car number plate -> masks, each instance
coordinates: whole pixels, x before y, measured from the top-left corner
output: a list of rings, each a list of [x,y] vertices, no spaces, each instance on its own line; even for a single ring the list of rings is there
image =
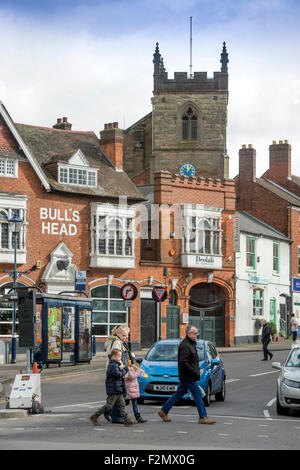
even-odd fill
[[[177,385],[169,385],[164,384],[160,385],[154,385],[154,390],[156,391],[173,392],[177,390]]]

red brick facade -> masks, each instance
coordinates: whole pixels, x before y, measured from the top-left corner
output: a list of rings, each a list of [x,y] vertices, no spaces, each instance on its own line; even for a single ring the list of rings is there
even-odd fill
[[[259,219],[264,221],[287,236],[293,241],[292,246],[292,261],[291,276],[298,277],[298,246],[300,246],[299,215],[300,203],[298,199],[300,195],[300,186],[297,178],[291,174],[291,147],[287,140],[278,142],[278,145],[275,140],[269,147],[269,169],[263,174],[261,178],[256,177],[256,153],[255,149],[244,146],[239,152],[239,174],[236,179],[237,203],[237,210],[242,211],[246,211]]]

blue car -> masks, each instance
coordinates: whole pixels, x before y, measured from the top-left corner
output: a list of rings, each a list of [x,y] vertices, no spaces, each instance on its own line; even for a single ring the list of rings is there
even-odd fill
[[[179,344],[183,339],[172,339],[168,340],[162,340],[152,345],[144,358],[139,360],[140,366],[148,376],[139,376],[140,399],[138,399],[139,403],[143,403],[145,399],[159,399],[168,398],[176,391],[179,382],[177,357]],[[198,383],[205,392],[205,396],[203,400],[206,407],[210,405],[211,397],[214,394],[216,401],[224,401],[226,389],[225,383],[226,377],[225,371],[222,360],[212,343],[208,341],[201,340],[197,340],[197,348],[199,360],[200,374],[200,379]],[[189,393],[182,398],[192,400],[191,394]]]

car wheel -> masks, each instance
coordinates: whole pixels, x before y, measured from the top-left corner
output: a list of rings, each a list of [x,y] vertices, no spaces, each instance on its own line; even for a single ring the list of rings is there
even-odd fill
[[[283,408],[280,404],[278,397],[278,395],[277,394],[276,401],[276,411],[278,415],[289,415],[289,408],[284,407]]]
[[[138,398],[137,399],[137,403],[140,404],[144,404],[144,399],[140,397]]]
[[[211,385],[209,381],[205,392],[206,394],[204,398],[203,399],[204,405],[207,407],[209,407],[211,402]]]
[[[215,394],[215,397],[216,401],[220,401],[221,402],[225,401],[226,389],[225,378],[222,383],[222,387],[220,391]]]

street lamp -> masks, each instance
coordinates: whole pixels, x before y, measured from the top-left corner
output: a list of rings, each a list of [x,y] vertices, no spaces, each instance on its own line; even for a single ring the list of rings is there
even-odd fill
[[[16,259],[17,255],[17,237],[21,229],[23,223],[23,219],[19,217],[16,214],[8,221],[10,225],[12,231],[14,243],[14,271],[12,272],[13,276],[13,287],[15,291],[17,278],[18,276]],[[12,329],[11,358],[11,363],[16,363],[16,302],[14,299],[13,304],[13,325]]]

